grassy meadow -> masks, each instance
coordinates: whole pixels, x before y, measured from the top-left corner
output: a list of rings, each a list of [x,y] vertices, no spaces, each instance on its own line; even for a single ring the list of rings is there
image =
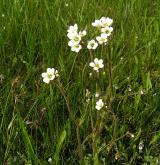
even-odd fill
[[[80,164],[89,165],[160,165],[160,0],[0,0],[0,165],[76,165]],[[95,50],[90,52],[85,45],[79,53],[72,52],[68,45],[67,30],[69,26],[77,23],[79,29],[86,29],[87,34],[84,38],[85,42],[95,37],[95,28],[90,24],[96,20],[104,16],[112,18],[114,29],[110,40],[107,46],[100,46]],[[59,73],[58,79],[48,84],[44,83],[41,75],[48,67],[57,69]],[[104,66],[98,74],[88,65],[91,61],[91,56],[103,59]],[[108,108],[97,111],[95,107],[96,102],[100,97]],[[98,90],[99,98],[95,97]]]

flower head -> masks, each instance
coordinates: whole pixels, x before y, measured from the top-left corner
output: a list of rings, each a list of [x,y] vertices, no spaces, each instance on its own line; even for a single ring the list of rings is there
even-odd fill
[[[96,39],[100,45],[101,44],[106,43],[108,41],[107,37],[109,36],[105,33],[102,33],[100,36],[96,37]]]
[[[98,43],[94,40],[92,40],[88,42],[87,48],[90,49],[96,49],[98,47]]]
[[[77,32],[78,28],[77,24],[69,26],[68,30],[67,31],[68,33],[72,33]]]
[[[104,67],[103,60],[101,59],[95,58],[93,63],[92,61],[89,65],[91,67],[96,71],[98,72],[100,68],[103,68]]]
[[[82,37],[86,35],[86,30],[80,31],[78,33],[78,27],[76,23],[75,25],[68,27],[70,28],[66,31],[68,32],[67,37],[71,40],[67,43],[69,44],[67,45],[71,47],[71,51],[73,51],[77,53],[79,52],[82,47],[80,44],[81,40]]]
[[[79,44],[75,45],[74,44],[71,48],[71,51],[78,53],[82,48],[83,47]]]
[[[102,24],[102,28],[103,27],[111,26],[113,22],[113,19],[112,19],[108,17],[102,17],[100,20]]]
[[[107,34],[109,36],[110,36],[113,30],[113,27],[109,26],[111,27],[107,26],[105,28],[104,26],[101,30],[101,32]]]
[[[95,109],[96,108],[97,110],[101,110],[103,108],[104,104],[102,99],[99,99],[96,103]]]
[[[92,26],[99,28],[102,27],[102,23],[101,20],[94,20],[96,21],[92,23]]]
[[[79,31],[79,35],[82,37],[86,35],[87,34],[86,30],[82,30],[84,31]]]
[[[67,35],[69,39],[72,39],[70,40],[76,43],[76,44],[80,44],[79,43],[81,40],[81,36],[76,32],[72,33],[68,33]]]
[[[48,161],[51,165],[52,161],[52,158],[48,158]]]
[[[58,71],[53,68],[47,68],[47,72],[42,73],[43,81],[44,82],[48,84],[51,80],[53,80],[57,77],[59,76]]]

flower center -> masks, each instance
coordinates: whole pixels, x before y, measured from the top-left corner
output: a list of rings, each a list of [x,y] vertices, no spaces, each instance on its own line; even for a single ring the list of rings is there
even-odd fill
[[[74,39],[75,42],[78,42],[79,40],[79,36],[75,36]]]
[[[49,79],[52,78],[52,74],[49,74],[47,75]]]
[[[100,66],[97,62],[95,65],[98,69]]]

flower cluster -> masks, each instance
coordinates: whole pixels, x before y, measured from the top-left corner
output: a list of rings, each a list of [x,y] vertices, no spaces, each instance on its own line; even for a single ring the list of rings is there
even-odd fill
[[[113,27],[111,26],[113,22],[113,20],[111,18],[107,17],[102,17],[102,18],[98,20],[94,20],[96,21],[92,23],[92,27],[93,26],[99,29],[100,29],[101,33],[100,36],[97,36],[96,39],[97,40],[99,44],[104,44],[102,43],[106,44],[108,40],[108,38],[111,34],[113,30]]]
[[[42,73],[43,81],[44,82],[48,84],[51,80],[53,80],[59,76],[58,71],[56,69],[52,68],[47,68],[47,72]]]
[[[85,30],[81,31],[78,32],[78,28],[77,24],[74,25],[69,27],[68,31],[67,29],[68,34],[67,35],[70,40],[68,43],[68,47],[69,46],[71,47],[71,51],[73,51],[77,53],[82,49],[82,47],[80,43],[81,42],[81,38],[86,35],[86,31]]]

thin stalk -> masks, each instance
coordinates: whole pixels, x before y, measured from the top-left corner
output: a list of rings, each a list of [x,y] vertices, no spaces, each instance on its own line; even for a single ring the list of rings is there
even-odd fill
[[[78,145],[78,154],[81,160],[82,156],[82,150],[81,146],[80,131],[80,127],[78,121],[77,123],[74,117],[74,115],[70,107],[69,99],[68,98],[65,93],[65,91],[62,85],[58,79],[57,83],[55,83],[60,92],[64,98],[66,103],[69,114],[69,115],[71,119],[74,123],[76,126],[76,133]]]
[[[74,59],[71,70],[68,77],[68,83],[69,81],[74,68],[76,60],[78,56],[78,53],[77,53]]]
[[[108,61],[108,66],[109,78],[108,76],[109,82],[109,106],[110,114],[111,112],[114,118],[114,122],[113,137],[114,142],[115,140],[115,136],[117,124],[117,120],[116,116],[115,116],[113,111],[112,110],[112,105],[113,91],[112,76],[112,58],[110,53],[109,52],[108,48],[107,46]]]
[[[74,116],[71,110],[68,97],[66,95],[63,87],[59,80],[55,82],[58,82],[56,83],[55,83],[60,92],[64,98],[66,103],[67,109],[72,120],[74,121]]]

